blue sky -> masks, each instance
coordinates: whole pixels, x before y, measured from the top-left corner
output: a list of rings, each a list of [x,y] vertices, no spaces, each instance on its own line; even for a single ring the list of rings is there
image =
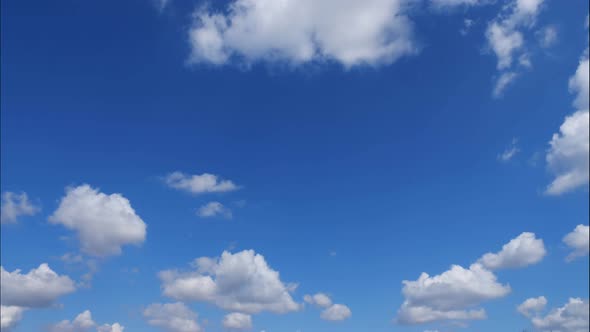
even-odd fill
[[[296,1],[242,0],[208,3],[196,0],[83,2],[23,0],[2,2],[1,112],[2,270],[2,330],[11,331],[211,331],[441,331],[588,331],[588,3],[584,1],[528,0],[446,0]]]

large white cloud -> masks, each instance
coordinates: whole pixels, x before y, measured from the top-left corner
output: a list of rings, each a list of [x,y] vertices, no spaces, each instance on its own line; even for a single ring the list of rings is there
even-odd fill
[[[236,57],[247,63],[262,61],[282,61],[294,64],[299,64],[312,61],[333,60],[347,67],[364,64],[373,65],[390,64],[402,56],[416,52],[416,48],[412,40],[412,23],[403,13],[407,0],[326,0],[322,1],[308,0],[235,0],[230,2],[224,12],[215,12],[206,7],[202,7],[194,13],[194,24],[189,33],[189,37],[192,50],[189,62],[194,63],[226,64]]]
[[[16,325],[22,318],[23,312],[27,309],[22,307],[16,306],[10,306],[0,305],[0,330],[5,331],[9,331],[16,326]]]
[[[1,209],[0,216],[0,223],[5,224],[12,223],[16,223],[19,216],[31,216],[36,214],[40,209],[39,207],[30,202],[26,193],[22,193],[18,194],[11,192],[4,192],[2,195]]]
[[[22,274],[20,269],[9,273],[0,265],[1,279],[1,303],[5,306],[14,306],[34,308],[47,307],[52,305],[59,297],[70,293],[75,290],[75,283],[67,276],[60,276],[44,263],[35,269],[31,269],[27,274]]]
[[[181,272],[174,270],[161,271],[159,275],[162,282],[163,295],[182,301],[200,301],[212,303],[226,310],[247,313],[257,313],[263,311],[282,313],[299,310],[300,305],[293,300],[290,293],[294,289],[294,285],[285,285],[280,279],[279,273],[269,266],[262,255],[256,253],[252,249],[233,254],[228,252],[223,252],[220,259],[203,257],[195,261],[197,271],[187,272]]]
[[[48,218],[51,223],[62,225],[77,232],[82,251],[90,255],[99,256],[117,255],[121,253],[123,245],[133,244],[138,245],[144,242],[146,235],[146,223],[138,216],[127,198],[118,193],[107,195],[87,185],[82,185],[74,188],[68,188],[66,194],[62,199],[58,209]]]
[[[540,331],[545,332],[557,331],[562,332],[588,332],[590,328],[589,321],[589,311],[590,307],[587,299],[585,300],[578,298],[570,298],[568,302],[563,306],[555,309],[543,317],[539,316],[532,318],[532,323],[534,327]]]
[[[576,258],[586,256],[590,253],[590,227],[587,225],[578,225],[573,231],[569,233],[563,238],[563,242],[569,247],[575,250],[567,256],[566,260],[571,261]]]
[[[541,261],[546,254],[543,240],[537,239],[534,233],[524,232],[503,246],[501,251],[497,253],[487,253],[480,258],[479,262],[488,269],[493,270],[509,268],[517,268],[535,264]]]
[[[93,319],[90,311],[86,310],[75,317],[72,321],[64,320],[58,323],[54,324],[49,327],[49,332],[84,332],[88,331],[107,332],[123,332],[125,328],[118,323],[98,325]]]
[[[498,283],[495,275],[480,264],[476,263],[466,269],[458,265],[454,265],[442,274],[430,277],[427,273],[422,273],[416,281],[403,281],[404,286],[402,290],[405,300],[398,313],[397,322],[404,324],[412,324],[425,323],[440,320],[457,320],[480,319],[485,318],[485,312],[481,309],[472,309],[484,301],[500,298],[508,294],[511,290],[509,286]]]
[[[156,303],[150,305],[144,310],[143,314],[150,325],[158,327],[168,332],[198,332],[203,331],[197,321],[198,315],[182,303],[178,302],[176,303],[168,303],[164,304]]]
[[[213,174],[205,173],[198,175],[191,175],[179,172],[174,172],[167,175],[164,180],[167,185],[172,188],[189,192],[195,194],[228,192],[237,190],[240,188],[230,180],[221,179],[219,176]]]
[[[590,132],[589,100],[589,61],[587,48],[574,75],[569,79],[569,90],[576,95],[574,106],[578,111],[565,118],[564,122],[560,127],[560,133],[555,133],[550,142],[550,147],[546,157],[549,169],[557,176],[548,187],[546,193],[552,195],[558,195],[587,185],[590,178],[590,165],[589,161],[590,155]]]
[[[221,324],[227,329],[238,330],[247,330],[252,328],[252,317],[247,314],[239,313],[233,312],[235,313],[230,313],[225,316]]]

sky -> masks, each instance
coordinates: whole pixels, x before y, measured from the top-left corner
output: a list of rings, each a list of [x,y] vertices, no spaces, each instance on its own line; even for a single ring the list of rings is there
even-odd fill
[[[1,331],[97,332],[215,332],[238,331],[275,332],[322,332],[589,331],[589,121],[588,2],[577,0],[237,0],[221,1],[179,0],[75,1],[7,0],[1,2],[1,317]]]

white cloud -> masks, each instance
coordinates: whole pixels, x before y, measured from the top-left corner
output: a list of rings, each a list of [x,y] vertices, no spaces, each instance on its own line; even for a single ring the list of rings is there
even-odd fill
[[[13,223],[17,222],[19,216],[31,216],[36,214],[41,209],[30,202],[26,193],[17,194],[12,192],[4,192],[2,195],[1,209],[0,216],[0,223],[4,224]]]
[[[225,316],[222,323],[224,327],[228,329],[239,330],[247,330],[252,328],[252,320],[251,316],[246,314],[234,312],[235,313],[230,313]]]
[[[301,306],[294,302],[290,294],[294,290],[294,286],[285,284],[280,280],[279,273],[268,266],[263,256],[251,250],[247,250],[233,254],[224,251],[220,259],[203,257],[195,261],[197,268],[194,272],[180,272],[173,270],[162,271],[159,275],[162,282],[163,295],[182,301],[200,301],[212,303],[226,310],[247,313],[257,313],[263,311],[282,313],[299,310]]]
[[[501,74],[500,75],[500,76],[496,82],[493,93],[494,98],[500,98],[503,94],[505,90],[518,76],[519,75],[513,72],[505,72]]]
[[[144,242],[146,235],[146,225],[133,209],[128,199],[118,193],[107,195],[87,185],[83,185],[75,188],[68,188],[66,195],[62,199],[58,209],[49,217],[49,221],[54,224],[61,224],[67,228],[76,231],[79,239],[82,251],[90,255],[99,256],[117,255],[121,253],[123,245],[133,244],[138,245]]]
[[[486,4],[490,2],[490,0],[430,0],[430,5],[435,8],[444,9],[449,9],[454,7],[463,6],[473,6]]]
[[[309,304],[316,305],[323,308],[326,308],[332,305],[332,301],[329,296],[323,293],[318,293],[314,295],[305,295],[304,297],[304,301]]]
[[[471,265],[468,270],[458,265],[453,265],[450,270],[432,277],[424,273],[415,281],[403,281],[404,286],[402,290],[405,300],[398,313],[397,322],[404,324],[413,324],[426,323],[441,320],[461,320],[482,319],[486,317],[484,309],[470,309],[485,301],[496,299],[507,295],[511,290],[509,286],[498,283],[496,276],[481,265],[476,263]]]
[[[1,291],[1,301],[3,306],[14,306],[35,308],[51,306],[59,297],[70,293],[75,290],[74,282],[67,276],[61,276],[54,272],[45,262],[35,269],[31,269],[27,274],[22,274],[20,269],[9,273],[0,265],[1,278],[2,282],[0,283]]]
[[[349,318],[352,314],[350,309],[346,305],[338,304],[333,304],[327,308],[321,313],[320,317],[325,320],[334,321],[341,321]]]
[[[543,28],[537,31],[537,37],[539,41],[539,44],[544,48],[548,48],[552,46],[557,42],[558,36],[557,28],[556,27],[551,25]]]
[[[22,318],[22,314],[27,309],[22,307],[16,306],[10,306],[0,305],[0,330],[5,331],[9,331],[16,326],[16,325]]]
[[[175,303],[168,303],[164,304],[156,303],[152,304],[145,309],[143,313],[149,324],[153,326],[161,328],[168,332],[200,332],[202,330],[197,321],[198,315],[182,303],[179,302]]]
[[[512,141],[510,146],[499,155],[498,154],[498,159],[503,162],[507,162],[511,160],[514,156],[520,152],[520,148],[517,145],[518,141],[515,137]]]
[[[219,202],[214,201],[206,204],[202,206],[198,209],[197,214],[199,217],[206,218],[221,216],[228,219],[232,218],[232,211]]]
[[[357,65],[370,65],[374,66],[392,63],[402,56],[415,53],[416,48],[412,40],[412,22],[402,13],[407,0],[369,0],[365,1],[347,0],[327,0],[323,1],[307,0],[235,0],[230,2],[224,13],[211,11],[206,6],[194,12],[194,23],[189,32],[189,38],[192,49],[189,63],[208,63],[217,65],[226,64],[236,57],[247,63],[263,61],[278,61],[287,62],[295,65],[315,61],[333,60],[348,68]]]
[[[93,330],[99,332],[123,332],[125,328],[118,323],[111,324],[104,324],[100,326],[93,320],[91,312],[88,309],[75,317],[75,319],[71,321],[67,320],[62,321],[49,327],[49,332],[84,332]]]
[[[569,83],[569,88],[571,93],[576,94],[576,98],[574,102],[574,107],[579,110],[588,110],[589,104],[589,95],[590,91],[589,86],[589,60],[587,56],[586,56],[581,59],[574,75],[570,78]]]
[[[530,317],[533,313],[537,313],[543,310],[547,304],[547,299],[543,296],[539,296],[541,297],[534,298],[530,298],[526,300],[521,304],[517,307],[518,312],[519,312],[526,317]]]
[[[218,177],[217,175],[206,173],[199,175],[190,175],[179,172],[174,172],[167,175],[164,179],[165,183],[172,188],[189,192],[195,194],[228,192],[238,190],[239,187],[229,180],[225,180]]]
[[[589,131],[590,119],[588,110],[583,111],[578,111],[571,115],[566,117],[564,122],[560,127],[560,133],[555,133],[550,142],[550,148],[546,155],[546,159],[549,169],[557,176],[548,187],[546,193],[550,195],[559,195],[588,184],[589,178]]]
[[[524,232],[503,246],[501,251],[497,253],[487,253],[481,257],[478,262],[488,269],[493,270],[524,267],[530,265],[540,262],[546,254],[544,244],[542,239],[537,239],[534,233]]]
[[[568,302],[562,307],[552,310],[549,314],[544,317],[534,317],[532,320],[533,326],[537,329],[543,332],[557,331],[562,332],[586,332],[590,329],[589,320],[589,309],[590,309],[588,300],[583,300],[579,298],[570,298]]]
[[[574,251],[567,256],[566,260],[571,261],[576,258],[585,256],[589,255],[590,249],[590,227],[586,225],[579,224],[573,231],[569,233],[563,238],[563,242],[568,246],[574,250]]]
[[[544,0],[515,0],[503,8],[507,9],[489,23],[486,33],[486,36],[489,46],[496,56],[498,60],[496,68],[502,72],[497,81],[493,93],[494,97],[499,97],[507,86],[517,77],[513,64],[515,57],[519,59],[518,63],[522,66],[529,68],[532,66],[530,58],[530,54],[526,51],[524,32],[529,29],[535,24],[536,18],[542,6]]]

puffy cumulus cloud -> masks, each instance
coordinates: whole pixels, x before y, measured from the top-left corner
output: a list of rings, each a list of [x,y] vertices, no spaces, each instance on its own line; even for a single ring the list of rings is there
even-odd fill
[[[16,223],[19,216],[31,216],[35,214],[40,211],[40,208],[29,201],[27,194],[23,192],[23,193],[18,194],[11,192],[4,192],[2,195],[0,218],[0,223],[5,224],[12,223]]]
[[[62,199],[58,208],[49,218],[50,223],[59,224],[77,232],[82,251],[90,255],[99,256],[117,255],[121,253],[123,245],[133,244],[138,245],[144,242],[146,235],[146,225],[131,206],[129,200],[120,194],[107,195],[87,185],[83,185],[73,188],[68,188],[66,194]]]
[[[321,312],[320,316],[322,319],[330,321],[341,321],[350,318],[352,314],[351,310],[346,305],[340,304],[333,304]]]
[[[498,283],[495,275],[480,264],[474,263],[467,269],[454,264],[448,271],[432,277],[423,272],[416,281],[403,281],[404,286],[402,290],[405,300],[398,313],[397,322],[403,324],[414,324],[425,323],[442,320],[463,320],[482,319],[486,317],[484,309],[470,309],[483,302],[503,297],[511,291],[509,286]]]
[[[344,320],[348,318],[352,315],[350,308],[345,305],[341,304],[334,304],[329,296],[323,293],[317,293],[313,295],[305,295],[304,300],[306,303],[320,307],[324,309],[320,315],[321,319],[332,321],[339,321]]]
[[[176,303],[168,303],[164,304],[156,303],[150,305],[144,310],[143,314],[150,325],[157,327],[169,332],[200,332],[202,330],[197,321],[198,315],[182,303],[178,302]]]
[[[590,251],[590,227],[586,225],[579,224],[573,231],[569,233],[563,238],[563,242],[569,247],[575,250],[567,256],[566,259],[567,261],[571,261],[579,257],[587,256]]]
[[[569,91],[576,95],[573,105],[578,110],[566,118],[560,128],[560,133],[555,133],[549,143],[550,147],[547,153],[546,158],[549,169],[557,176],[547,188],[546,193],[552,195],[558,195],[587,185],[590,178],[589,170],[590,148],[589,140],[590,134],[589,98],[590,92],[589,85],[590,67],[589,69],[588,49],[586,49],[574,75],[569,79]]]
[[[589,158],[590,154],[589,135],[590,118],[588,110],[583,111],[578,111],[571,115],[566,117],[564,122],[560,127],[560,133],[555,133],[549,143],[550,147],[546,156],[548,168],[557,176],[546,189],[546,193],[550,195],[559,195],[573,190],[588,184],[589,178]]]
[[[402,56],[417,52],[412,37],[412,24],[403,12],[408,0],[327,0],[323,1],[307,0],[232,0],[224,12],[214,12],[205,6],[194,12],[194,23],[189,32],[189,38],[192,50],[189,60],[191,64],[204,63],[219,65],[228,63],[237,58],[247,63],[263,61],[281,61],[296,65],[313,61],[334,60],[347,68],[358,65],[369,65],[374,66],[392,63]]]
[[[329,296],[323,293],[318,293],[314,295],[305,295],[304,297],[304,301],[309,304],[316,305],[320,307],[326,308],[332,305],[332,301]]]
[[[167,185],[172,188],[189,192],[195,194],[228,192],[237,190],[240,188],[231,181],[222,179],[217,175],[206,173],[199,175],[191,175],[179,172],[174,172],[165,176],[164,180]]]
[[[241,313],[233,312],[235,313],[230,313],[225,316],[222,322],[223,326],[228,329],[237,330],[247,330],[252,328],[252,319],[250,315]]]
[[[27,274],[22,274],[20,269],[9,273],[0,265],[1,278],[2,282],[0,283],[1,293],[1,303],[5,306],[12,306],[36,308],[47,307],[53,304],[59,297],[70,293],[75,290],[75,283],[67,276],[60,276],[44,263],[35,269],[31,269]]]
[[[547,304],[547,299],[543,296],[535,298],[530,298],[526,300],[521,304],[517,307],[517,311],[526,317],[530,317],[533,313],[537,313],[543,310]]]
[[[544,0],[513,0],[500,15],[490,22],[486,31],[486,37],[489,47],[493,51],[497,58],[497,69],[502,72],[495,85],[493,96],[500,97],[507,86],[517,78],[514,66],[515,58],[519,59],[518,63],[522,66],[527,67],[531,67],[530,56],[526,50],[524,32],[532,27],[541,8]]]
[[[564,306],[554,309],[544,317],[538,316],[531,319],[532,323],[535,328],[543,332],[557,331],[564,332],[586,332],[590,329],[589,320],[589,311],[590,309],[588,299],[584,300],[579,298],[570,298],[568,302]]]
[[[197,216],[204,218],[210,218],[212,217],[221,216],[228,219],[232,219],[232,214],[231,210],[227,208],[222,204],[218,202],[214,201],[206,204],[200,207],[197,212]]]
[[[501,251],[497,253],[487,253],[480,258],[479,262],[488,269],[495,270],[509,268],[520,268],[540,262],[546,254],[544,243],[542,239],[537,239],[534,233],[524,232],[503,246]]]
[[[264,311],[283,313],[299,310],[301,306],[293,300],[290,294],[294,289],[294,285],[285,285],[280,279],[279,273],[269,266],[262,255],[256,253],[252,250],[247,250],[237,253],[223,252],[220,259],[204,257],[195,260],[196,271],[190,272],[180,272],[173,270],[161,271],[159,275],[162,282],[163,295],[182,301],[199,301],[212,303],[225,310],[252,314]]]
[[[125,328],[118,323],[111,324],[104,324],[100,326],[93,320],[91,312],[88,309],[75,317],[75,319],[71,321],[67,320],[64,320],[49,327],[49,332],[84,332],[88,331],[107,332],[123,332]]]
[[[11,331],[22,318],[23,312],[27,309],[22,307],[16,306],[10,306],[0,305],[0,330],[5,331]]]

